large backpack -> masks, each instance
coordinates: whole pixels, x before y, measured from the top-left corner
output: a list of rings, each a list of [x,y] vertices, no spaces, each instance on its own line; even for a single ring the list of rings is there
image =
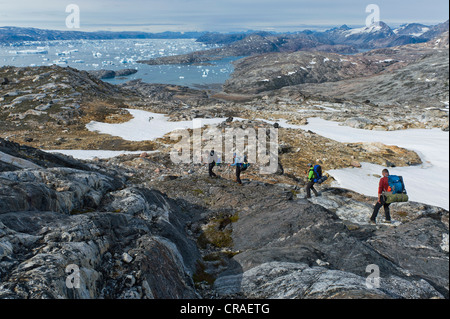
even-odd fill
[[[250,165],[250,163],[248,163],[248,161],[247,156],[244,156],[244,158],[243,163],[238,164],[240,165],[240,169],[241,171],[245,171]]]
[[[241,156],[238,156],[236,159],[237,165],[239,165],[240,169],[240,171],[245,171],[250,166],[250,162],[249,164],[248,162],[246,154],[243,158],[243,160]]]
[[[406,194],[406,191],[402,176],[393,175],[389,175],[388,178],[388,183],[392,191],[392,194]]]
[[[315,165],[313,169],[314,174],[314,178],[313,180],[316,184],[322,176],[322,169],[320,165]]]
[[[314,183],[316,183],[320,184],[326,181],[328,177],[323,175],[322,174],[322,169],[320,165],[315,165],[313,168],[314,177],[313,179]]]

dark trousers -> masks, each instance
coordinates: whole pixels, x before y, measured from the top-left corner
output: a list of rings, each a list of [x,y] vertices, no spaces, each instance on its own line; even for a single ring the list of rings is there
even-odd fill
[[[311,189],[314,192],[315,196],[318,196],[318,194],[314,187],[314,181],[309,181],[307,184],[306,189],[306,193],[307,193],[306,197],[309,198],[311,198]]]
[[[386,204],[385,202],[386,198],[383,194],[380,199],[380,202],[377,201],[376,205],[375,205],[373,213],[371,217],[371,220],[375,221],[379,211],[381,207],[384,207],[385,217],[386,220],[389,221],[391,220],[390,211],[390,207],[389,209],[390,204]]]
[[[242,182],[240,178],[241,170],[241,168],[239,164],[237,164],[236,167],[236,181],[240,184],[242,184]]]
[[[216,163],[214,161],[210,163],[209,164],[209,176],[212,177],[216,177],[217,175],[213,172],[213,168],[214,168]]]

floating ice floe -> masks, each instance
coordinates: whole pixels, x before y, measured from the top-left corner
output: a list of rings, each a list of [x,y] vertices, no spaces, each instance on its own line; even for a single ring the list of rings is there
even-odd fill
[[[120,60],[120,63],[124,64],[133,63],[134,61],[133,59],[129,58],[124,58]]]
[[[67,61],[65,60],[55,60],[54,59],[53,64],[60,65],[66,65],[67,63]]]
[[[48,52],[47,50],[39,49],[29,49],[27,50],[9,51],[9,53],[20,55],[37,54],[48,54]]]

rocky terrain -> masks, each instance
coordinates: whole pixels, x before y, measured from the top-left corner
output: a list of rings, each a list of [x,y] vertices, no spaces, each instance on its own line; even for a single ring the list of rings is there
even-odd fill
[[[85,129],[85,125],[93,120],[103,121],[111,123],[129,120],[131,116],[123,108],[129,107],[131,102],[140,100],[140,96],[134,94],[130,91],[124,90],[103,81],[85,71],[80,71],[67,67],[49,66],[51,67],[4,67],[0,69],[0,78],[6,79],[5,84],[0,86],[0,119],[2,126],[0,131],[3,138],[9,138],[22,143],[27,143],[43,149],[66,148],[102,149],[126,148],[151,150],[153,146],[152,142],[136,144],[112,137],[93,134]]]
[[[235,70],[223,88],[226,92],[245,93],[258,93],[277,89],[288,86],[294,86],[304,84],[314,84],[329,83],[328,87],[332,86],[337,89],[328,94],[340,98],[354,99],[341,83],[346,83],[353,79],[355,86],[363,79],[366,91],[358,87],[354,90],[365,93],[370,101],[376,96],[368,89],[372,86],[372,90],[382,96],[388,93],[386,100],[391,100],[402,90],[403,95],[413,100],[418,93],[408,92],[407,88],[422,86],[427,90],[434,89],[436,93],[424,92],[423,96],[431,97],[433,101],[441,101],[448,100],[448,90],[445,89],[448,84],[448,71],[445,67],[448,63],[448,31],[438,38],[434,39],[427,43],[380,49],[348,56],[344,56],[336,54],[312,53],[302,51],[286,54],[271,54],[246,58],[235,62]],[[391,87],[397,83],[401,84],[402,88]],[[295,88],[303,93],[303,85]],[[378,87],[384,84],[386,93]],[[316,89],[315,95],[321,94],[321,89]],[[322,87],[317,85],[308,85],[311,88]],[[337,96],[338,91],[342,91],[341,96]],[[437,92],[443,95],[435,97]],[[374,81],[380,83],[373,86]],[[330,88],[324,88],[325,92]]]
[[[414,128],[440,128],[448,132],[448,32],[439,32],[438,37],[426,42],[382,48],[352,55],[335,53],[351,47],[329,42],[320,44],[328,47],[319,53],[311,35],[280,37],[264,33],[229,41],[225,49],[183,57],[189,63],[210,61],[224,54],[239,53],[257,54],[236,61],[233,75],[222,88],[197,89],[175,85],[151,84],[136,79],[116,86],[100,80],[112,74],[106,70],[91,72],[59,67],[0,67],[0,298],[118,298],[122,299],[175,298],[404,298],[410,299],[448,298],[448,210],[415,202],[399,203],[391,205],[392,224],[384,224],[382,213],[376,226],[368,223],[376,198],[331,186],[332,178],[320,186],[320,197],[305,199],[305,170],[308,163],[321,163],[326,170],[361,166],[362,161],[389,167],[419,165],[423,159],[413,151],[379,143],[342,143],[290,125],[306,125],[310,117],[320,117],[360,129],[393,131]],[[86,125],[92,122],[123,123],[132,119],[129,108],[166,114],[171,122],[223,118],[216,127],[223,132],[230,128],[253,129],[278,127],[278,168],[275,174],[261,175],[257,163],[242,175],[243,187],[234,182],[234,170],[224,164],[215,168],[219,178],[209,178],[205,164],[175,164],[169,156],[175,142],[166,135],[153,140],[137,142],[88,130]],[[140,154],[82,161],[46,150],[138,150]],[[378,289],[365,284],[373,265],[379,268],[381,279]],[[68,279],[74,269],[80,271],[80,287],[74,289]],[[180,56],[163,58],[150,63],[173,63]],[[404,33],[416,32],[420,26],[410,26]]]
[[[275,184],[252,180],[250,172],[244,176],[244,188],[233,182],[227,167],[218,167],[219,179],[209,179],[204,165],[196,165],[185,174],[171,169],[167,155],[160,154],[128,155],[112,159],[82,162],[60,155],[53,155],[1,139],[1,152],[35,165],[32,169],[23,162],[1,159],[0,192],[0,298],[299,298],[448,298],[448,211],[418,203],[395,204],[392,210],[394,225],[368,225],[367,220],[375,200],[346,190],[324,186],[321,190],[322,197],[304,200],[303,181],[283,174]],[[368,288],[366,267],[373,264],[379,267],[381,279],[380,288]],[[74,264],[80,273],[80,288],[67,285],[67,279]]]

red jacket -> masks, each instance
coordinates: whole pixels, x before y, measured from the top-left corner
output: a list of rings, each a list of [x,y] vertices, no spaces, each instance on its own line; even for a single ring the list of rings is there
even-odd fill
[[[382,177],[380,180],[379,184],[378,193],[379,195],[382,194],[383,191],[388,191],[389,185],[388,181],[388,177]]]

